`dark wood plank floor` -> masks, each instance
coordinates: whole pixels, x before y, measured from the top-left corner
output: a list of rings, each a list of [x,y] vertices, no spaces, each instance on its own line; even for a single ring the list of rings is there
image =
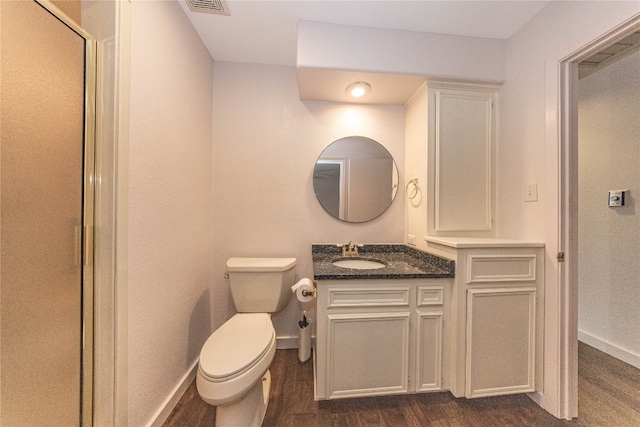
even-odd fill
[[[456,399],[449,392],[323,401],[317,402],[313,400],[313,368],[311,363],[302,365],[298,362],[296,350],[278,350],[271,367],[272,383],[270,400],[263,426],[268,427],[325,427],[334,426],[357,427],[385,426],[394,427],[430,426],[577,426],[640,426],[640,371],[580,342],[579,351],[579,418],[573,421],[557,420],[524,395],[519,395],[472,399]],[[164,427],[212,427],[215,423],[215,408],[204,403],[199,397],[194,383],[187,391],[165,423]]]
[[[583,343],[579,343],[579,369],[578,388],[579,392],[578,409],[579,416],[578,420],[581,425],[600,426],[640,426],[640,370],[613,357]]]

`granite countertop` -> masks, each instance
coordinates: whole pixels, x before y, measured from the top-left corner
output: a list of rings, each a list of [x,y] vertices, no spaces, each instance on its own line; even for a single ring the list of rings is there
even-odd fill
[[[324,244],[313,244],[312,249],[314,280],[344,280],[367,279],[398,279],[421,278],[454,278],[455,262],[405,245],[392,245],[366,244],[358,249],[359,255],[342,257],[342,248],[336,245]],[[331,263],[338,259],[365,259],[383,262],[387,266],[377,269],[352,269],[335,266]]]

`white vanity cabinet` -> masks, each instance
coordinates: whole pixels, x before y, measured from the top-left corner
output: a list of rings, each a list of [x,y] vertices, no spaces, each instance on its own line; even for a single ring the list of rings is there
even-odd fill
[[[504,240],[426,237],[430,249],[456,260],[456,277],[452,291],[452,303],[450,353],[451,360],[450,379],[450,389],[454,396],[471,398],[489,396],[542,391],[543,295],[544,249],[542,244]]]
[[[317,308],[315,362],[315,393],[318,400],[439,390],[443,389],[443,361],[446,361],[447,336],[445,322],[452,279],[422,279],[358,280],[320,280],[317,284]]]

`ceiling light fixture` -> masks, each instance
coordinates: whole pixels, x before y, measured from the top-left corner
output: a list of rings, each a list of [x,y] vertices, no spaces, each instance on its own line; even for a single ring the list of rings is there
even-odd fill
[[[371,92],[371,87],[368,83],[364,82],[356,82],[347,86],[346,91],[347,95],[349,95],[353,97],[358,98],[362,97],[366,95]]]

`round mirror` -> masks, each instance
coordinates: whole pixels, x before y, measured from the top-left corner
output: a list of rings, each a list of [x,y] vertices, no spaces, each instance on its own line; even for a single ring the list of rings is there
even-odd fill
[[[315,165],[313,179],[314,190],[319,202],[326,211],[336,218],[348,222],[363,222],[371,220],[382,214],[392,203],[397,192],[398,182],[398,171],[394,160],[390,153],[379,143],[371,139],[360,136],[351,136],[336,140],[322,152]]]

